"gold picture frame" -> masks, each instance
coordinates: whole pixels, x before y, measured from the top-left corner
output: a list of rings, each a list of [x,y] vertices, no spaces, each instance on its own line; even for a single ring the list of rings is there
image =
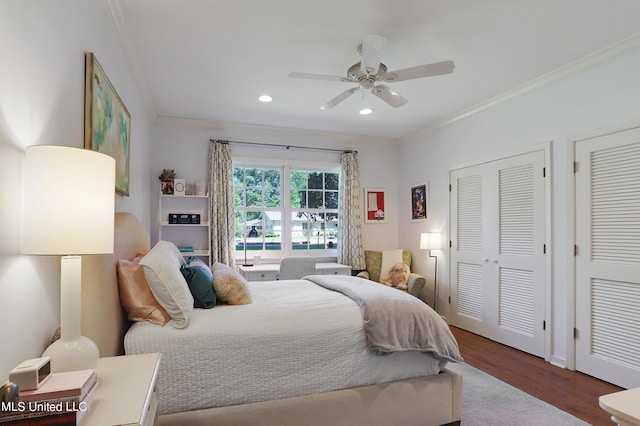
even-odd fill
[[[85,126],[84,142],[85,148],[103,153],[116,159],[116,182],[115,191],[124,195],[129,196],[130,156],[130,140],[131,118],[130,114],[93,53],[88,51],[85,55],[85,115],[84,120]]]

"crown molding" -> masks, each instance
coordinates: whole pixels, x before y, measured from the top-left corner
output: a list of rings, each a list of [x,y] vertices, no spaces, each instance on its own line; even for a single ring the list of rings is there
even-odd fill
[[[234,133],[251,131],[253,132],[258,131],[264,134],[270,134],[276,137],[280,137],[285,134],[291,137],[304,138],[309,138],[309,136],[315,136],[320,138],[353,143],[359,143],[391,145],[396,144],[397,140],[389,138],[383,138],[365,135],[359,135],[335,133],[292,128],[249,124],[225,122],[214,122],[216,121],[163,116],[159,116],[155,119],[155,123],[161,126],[166,126],[211,129],[221,132],[234,132]]]
[[[147,112],[153,121],[158,117],[154,102],[141,65],[137,55],[133,47],[133,43],[123,14],[120,0],[104,0],[104,5],[107,13],[113,26],[120,38],[121,44],[133,73],[136,86],[140,91]]]
[[[521,85],[517,86],[489,99],[437,121],[428,126],[399,138],[399,145],[408,144],[407,140],[422,136],[426,136],[466,118],[489,109],[493,107],[509,101],[550,85],[556,82],[612,61],[640,49],[640,32],[628,37],[585,56],[575,61],[540,76]]]

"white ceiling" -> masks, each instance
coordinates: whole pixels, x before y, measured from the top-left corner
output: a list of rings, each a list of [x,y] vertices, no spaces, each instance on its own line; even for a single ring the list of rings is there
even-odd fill
[[[348,0],[107,0],[144,89],[148,91],[156,116],[202,120],[215,124],[227,123],[299,129],[353,135],[366,135],[396,139],[452,117],[535,79],[640,32],[640,2],[636,0]],[[293,79],[288,77],[289,71],[345,76],[347,68],[358,61],[356,47],[367,34],[383,35],[389,40],[382,61],[392,70],[451,59],[457,66],[452,74],[387,84],[410,101],[396,110],[369,93],[354,95],[333,109],[322,111],[318,107],[353,85],[348,83]],[[371,116],[359,116],[358,111],[364,103],[375,109]],[[267,93],[274,101],[266,105],[257,101],[257,96]]]

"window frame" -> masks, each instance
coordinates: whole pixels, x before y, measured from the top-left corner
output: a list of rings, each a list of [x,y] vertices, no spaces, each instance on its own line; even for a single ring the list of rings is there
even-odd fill
[[[247,252],[247,259],[257,256],[265,259],[307,255],[319,258],[324,257],[337,257],[337,248],[310,249],[296,250],[292,249],[292,235],[293,213],[300,211],[315,213],[335,213],[338,218],[338,227],[340,223],[339,208],[333,209],[291,208],[291,170],[298,170],[310,172],[337,173],[339,178],[338,191],[340,183],[341,165],[337,163],[299,161],[293,160],[259,160],[244,158],[232,158],[232,168],[242,168],[279,169],[281,173],[280,191],[281,197],[281,207],[240,207],[241,211],[278,211],[281,215],[281,246],[280,250],[253,250]],[[234,252],[236,259],[244,258],[244,249],[236,250]],[[238,208],[234,206],[234,216]],[[234,238],[234,248],[238,246]]]

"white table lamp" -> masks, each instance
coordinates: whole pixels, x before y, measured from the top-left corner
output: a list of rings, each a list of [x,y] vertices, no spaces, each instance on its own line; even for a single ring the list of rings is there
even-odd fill
[[[435,258],[434,283],[434,310],[436,310],[437,302],[437,256],[433,256],[431,253],[432,250],[440,250],[442,242],[441,241],[441,233],[435,232],[431,232],[429,233],[422,233],[420,241],[420,248],[425,250],[429,250],[429,257]]]
[[[56,372],[95,368],[100,353],[94,342],[81,335],[81,255],[113,253],[114,242],[115,178],[115,161],[112,157],[90,150],[60,146],[30,146],[26,149],[23,166],[24,175],[22,253],[32,255],[61,255],[61,338],[47,348],[42,356],[50,356],[52,371]]]

